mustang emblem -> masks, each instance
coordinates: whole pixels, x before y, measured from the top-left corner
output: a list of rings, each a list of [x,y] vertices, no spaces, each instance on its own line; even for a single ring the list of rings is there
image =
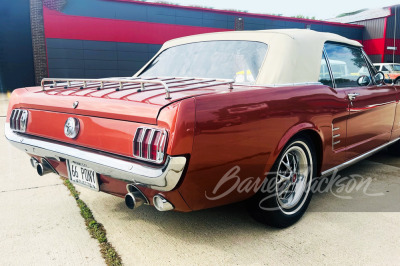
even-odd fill
[[[73,108],[76,109],[78,106],[79,102],[77,101],[76,100],[73,104]]]
[[[78,119],[70,117],[71,118],[68,118],[65,124],[64,129],[65,136],[72,139],[76,138],[79,132],[80,127]]]

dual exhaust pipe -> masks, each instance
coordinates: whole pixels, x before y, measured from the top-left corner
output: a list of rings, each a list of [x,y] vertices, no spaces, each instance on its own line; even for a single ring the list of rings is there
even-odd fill
[[[128,193],[125,196],[125,202],[127,207],[133,210],[139,207],[144,204],[150,205],[148,198],[133,184],[129,184],[127,185],[127,189]],[[173,210],[174,208],[172,204],[162,196],[158,194],[153,197],[153,203],[155,208],[159,211],[166,211]]]
[[[40,162],[36,159],[33,157],[31,157],[30,161],[33,168],[35,168],[39,176],[41,176],[45,175],[49,173],[55,173],[57,174],[56,170],[52,167],[50,163],[44,158],[42,158],[42,162]]]
[[[125,203],[128,208],[133,210],[139,207],[144,204],[149,204],[149,202],[147,198],[135,185],[129,184],[127,185],[127,189],[128,193],[125,196]]]

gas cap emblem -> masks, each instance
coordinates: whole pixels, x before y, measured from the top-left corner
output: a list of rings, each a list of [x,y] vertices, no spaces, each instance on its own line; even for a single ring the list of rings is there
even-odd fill
[[[71,118],[68,118],[65,124],[64,129],[65,136],[72,139],[76,138],[79,132],[80,127],[78,119],[70,117]]]
[[[73,103],[73,108],[76,109],[78,107],[79,103],[80,102],[76,101]]]

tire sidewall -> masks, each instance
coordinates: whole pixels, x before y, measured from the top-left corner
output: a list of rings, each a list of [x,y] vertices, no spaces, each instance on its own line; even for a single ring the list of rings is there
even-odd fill
[[[301,136],[293,139],[285,146],[275,163],[271,169],[270,174],[267,175],[264,183],[272,182],[270,186],[266,187],[275,187],[276,181],[276,172],[280,162],[288,150],[295,146],[301,147],[306,153],[308,161],[311,162],[308,179],[307,178],[306,188],[301,198],[297,204],[290,209],[283,209],[278,202],[276,190],[271,191],[263,185],[256,195],[252,198],[251,203],[250,212],[255,219],[267,224],[277,227],[283,228],[291,225],[298,221],[304,214],[311,200],[312,196],[311,186],[317,170],[316,163],[315,149],[312,141],[306,136]]]

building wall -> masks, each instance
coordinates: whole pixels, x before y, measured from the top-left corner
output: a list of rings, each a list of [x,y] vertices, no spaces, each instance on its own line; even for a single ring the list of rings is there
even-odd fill
[[[29,1],[23,0],[14,0],[12,1],[2,1],[0,5],[0,92],[26,86],[30,86],[34,83],[33,60],[29,13]]]
[[[356,22],[353,24],[361,25],[365,27],[363,33],[363,43],[365,52],[369,55],[370,59],[375,63],[381,62],[383,60],[383,56],[385,44],[385,36],[386,18],[377,18],[379,19],[363,20],[365,21]]]
[[[238,27],[238,18],[242,18],[244,30],[253,30],[285,28],[310,28],[318,31],[336,33],[352,39],[361,41],[363,37],[362,27],[357,26],[298,19],[234,12],[172,6],[170,5],[118,0],[62,0],[64,2],[61,8],[57,8],[47,3],[61,0],[46,0],[43,9],[44,25],[47,50],[49,77],[80,77],[93,78],[111,76],[131,76],[154,55],[165,41],[179,37],[202,33],[233,30]]]
[[[393,62],[393,54],[395,55],[394,58],[396,63],[400,63],[400,6],[396,6],[391,8],[391,16],[387,17],[386,35],[384,47],[384,57],[383,62]],[[388,50],[387,47],[390,46],[395,46],[399,48],[394,52],[392,50]],[[396,42],[395,40],[394,38],[396,38]]]

